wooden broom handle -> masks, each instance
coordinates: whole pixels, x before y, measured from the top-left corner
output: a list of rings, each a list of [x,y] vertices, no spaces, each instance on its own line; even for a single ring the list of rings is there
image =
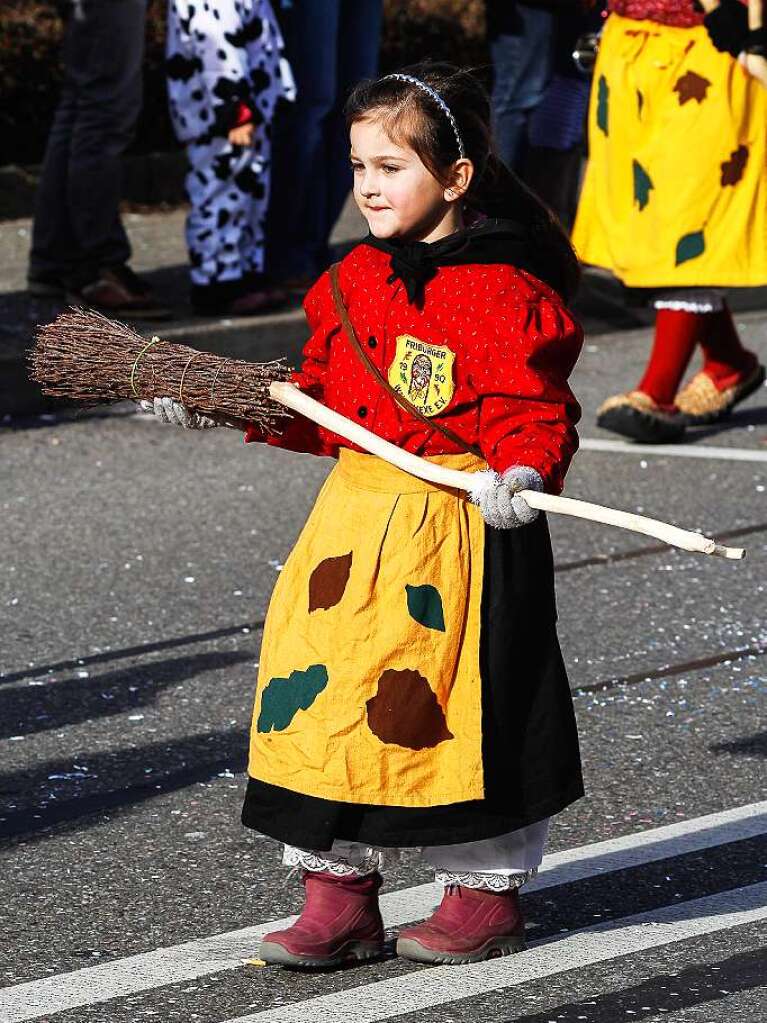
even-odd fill
[[[275,382],[270,385],[270,394],[273,399],[314,422],[416,477],[436,484],[466,491],[472,490],[474,473],[452,470],[401,449],[310,397],[293,384],[286,382]],[[742,559],[745,555],[745,549],[724,546],[705,536],[651,518],[590,503],[524,489],[520,494],[531,507],[545,511],[569,515],[623,528],[644,534],[685,550],[732,559]]]

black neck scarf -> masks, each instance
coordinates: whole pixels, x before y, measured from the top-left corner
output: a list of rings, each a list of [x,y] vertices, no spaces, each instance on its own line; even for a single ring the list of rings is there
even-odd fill
[[[425,285],[435,277],[440,267],[475,264],[508,264],[528,271],[543,280],[547,278],[535,264],[528,233],[523,226],[513,221],[489,218],[432,243],[403,241],[398,239],[381,239],[369,234],[363,243],[391,255],[391,275],[387,282],[402,281],[410,303],[423,309]]]

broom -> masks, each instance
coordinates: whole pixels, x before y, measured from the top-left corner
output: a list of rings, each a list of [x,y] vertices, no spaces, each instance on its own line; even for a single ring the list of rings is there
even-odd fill
[[[92,405],[131,399],[136,400],[171,396],[198,414],[213,416],[236,429],[253,422],[267,434],[278,432],[279,423],[291,414],[269,397],[268,388],[272,382],[288,379],[289,371],[283,360],[259,363],[227,358],[154,337],[148,340],[130,327],[90,310],[72,309],[39,328],[29,359],[31,378],[40,383],[45,395]]]
[[[266,432],[275,433],[287,407],[416,477],[474,494],[483,474],[453,471],[397,447],[308,396],[287,381],[288,369],[281,360],[260,364],[228,359],[153,338],[149,342],[130,328],[94,312],[74,309],[39,329],[31,357],[32,375],[46,394],[91,403],[171,396],[196,412],[215,416],[227,426],[241,428],[247,422],[255,423]],[[520,494],[531,507],[613,525],[648,535],[686,550],[733,559],[744,558],[745,550],[723,546],[705,536],[647,517],[589,503],[524,489]]]

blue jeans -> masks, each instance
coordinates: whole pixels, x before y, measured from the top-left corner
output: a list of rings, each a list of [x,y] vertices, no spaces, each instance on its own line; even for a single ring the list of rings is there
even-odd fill
[[[30,268],[31,276],[62,278],[73,288],[93,281],[99,269],[128,262],[130,247],[118,213],[121,194],[121,156],[131,141],[142,103],[142,68],[147,0],[85,0],[82,19],[68,14],[63,45],[64,82],[48,140],[36,197]]]
[[[320,274],[329,263],[328,239],[353,184],[349,160],[349,140],[343,116],[343,106],[352,87],[361,79],[374,75],[377,65],[383,0],[299,0],[281,14],[287,56],[296,79],[297,98],[294,104],[284,103],[277,113],[274,126],[271,200],[267,217],[266,270],[274,278]]]
[[[494,81],[492,95],[494,131],[499,154],[506,165],[515,170],[519,169],[525,151],[529,118],[542,99],[551,78],[553,66],[554,15],[548,11],[511,3],[506,0],[487,0],[491,55],[494,67]]]

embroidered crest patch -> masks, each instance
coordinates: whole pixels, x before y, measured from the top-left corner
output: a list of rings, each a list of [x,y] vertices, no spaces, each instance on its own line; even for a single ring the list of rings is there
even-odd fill
[[[446,346],[428,344],[410,335],[405,334],[397,337],[395,357],[389,368],[388,377],[389,384],[425,416],[436,416],[448,406],[454,394],[453,368],[455,359],[454,353]]]

